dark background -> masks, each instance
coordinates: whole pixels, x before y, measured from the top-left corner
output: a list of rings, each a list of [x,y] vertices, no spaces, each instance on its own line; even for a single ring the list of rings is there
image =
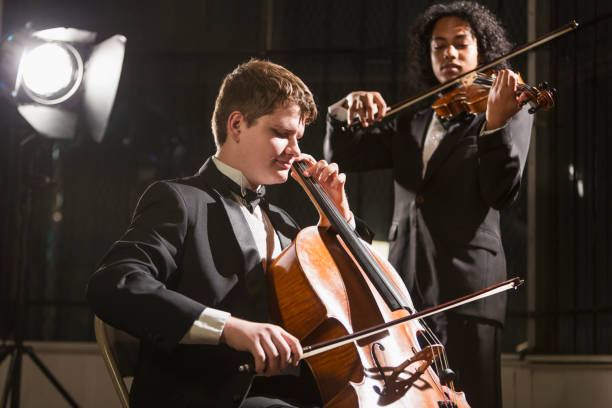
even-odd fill
[[[100,145],[87,140],[83,132],[72,142],[41,141],[24,152],[25,164],[56,179],[54,184],[32,183],[32,214],[24,245],[28,250],[19,251],[18,221],[23,214],[24,182],[19,182],[18,145],[32,132],[7,100],[0,100],[0,282],[2,338],[10,338],[16,326],[16,283],[19,276],[26,278],[25,334],[28,339],[74,341],[93,340],[92,317],[84,298],[87,279],[106,250],[125,230],[139,194],[154,180],[193,174],[215,149],[209,125],[215,97],[224,75],[251,57],[265,58],[284,65],[302,78],[314,92],[321,118],[307,130],[301,149],[321,158],[326,107],[356,88],[379,90],[390,104],[411,96],[415,85],[404,73],[407,26],[433,1],[303,0],[187,0],[179,1],[3,0],[2,37],[30,22],[38,29],[61,26],[97,31],[99,41],[119,32],[128,38],[122,77],[106,137]],[[553,111],[536,114],[536,204],[533,246],[536,259],[535,282],[535,309],[527,313],[527,289],[511,294],[504,344],[506,352],[527,339],[527,320],[536,321],[535,353],[612,354],[611,236],[612,182],[610,133],[608,126],[612,72],[611,2],[600,0],[537,1],[536,8],[538,36],[575,19],[582,23],[581,29],[537,50],[537,78],[524,78],[533,85],[544,79],[559,89],[559,105]],[[392,185],[390,171],[349,175],[348,188],[353,210],[371,225],[380,239],[385,240],[392,209]],[[520,201],[503,213],[504,242],[511,276],[527,276],[527,190],[525,182]],[[511,1],[482,1],[504,21],[516,45],[527,40],[527,0]],[[316,222],[316,214],[295,182],[271,188],[271,200],[287,208],[303,226]],[[526,74],[526,56],[511,60],[514,68]],[[24,271],[19,270],[19,252],[27,254]]]

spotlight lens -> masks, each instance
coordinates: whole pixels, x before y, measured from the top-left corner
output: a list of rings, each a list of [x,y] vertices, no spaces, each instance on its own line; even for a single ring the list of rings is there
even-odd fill
[[[69,87],[74,79],[74,73],[76,68],[71,54],[63,47],[54,43],[46,43],[38,46],[32,49],[24,55],[22,62],[22,76],[24,84],[31,91],[41,97],[50,97],[63,90]]]

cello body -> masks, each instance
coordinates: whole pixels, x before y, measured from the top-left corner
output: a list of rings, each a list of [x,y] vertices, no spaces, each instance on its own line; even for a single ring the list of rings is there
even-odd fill
[[[319,225],[302,229],[291,245],[271,264],[267,274],[271,316],[283,327],[298,338],[302,344],[315,344],[331,340],[409,315],[412,303],[402,280],[390,264],[382,258],[365,242],[360,242],[386,276],[387,281],[404,299],[410,307],[392,309],[341,237],[334,228]],[[429,407],[433,408],[469,407],[464,395],[442,384],[431,367],[442,345],[421,348],[416,336],[427,330],[416,320],[408,324],[394,326],[385,331],[306,358],[325,407]]]

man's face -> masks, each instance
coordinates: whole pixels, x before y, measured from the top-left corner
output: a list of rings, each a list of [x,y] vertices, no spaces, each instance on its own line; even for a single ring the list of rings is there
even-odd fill
[[[444,17],[437,21],[432,32],[431,45],[430,43],[432,69],[434,74],[440,83],[453,79],[460,75],[477,67],[478,63],[478,57],[477,40],[473,35],[469,24],[465,21],[457,17]]]
[[[258,187],[259,185],[278,184],[286,181],[293,161],[300,153],[297,141],[303,136],[305,125],[301,117],[300,108],[295,104],[277,108],[271,113],[260,117],[253,122],[250,127],[246,125],[246,119],[242,124],[239,145],[240,166],[239,168],[250,183],[252,187]]]

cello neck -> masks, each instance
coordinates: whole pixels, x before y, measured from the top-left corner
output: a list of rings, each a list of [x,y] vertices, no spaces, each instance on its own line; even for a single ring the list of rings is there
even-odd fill
[[[374,258],[371,254],[369,249],[365,246],[357,234],[344,218],[338,209],[318,182],[312,178],[303,176],[303,172],[307,169],[307,165],[302,162],[294,162],[293,167],[299,176],[302,187],[306,190],[314,204],[322,214],[329,222],[334,231],[338,234],[358,264],[368,277],[379,293],[385,301],[390,310],[395,310],[404,309],[411,310],[410,305],[391,283]]]

